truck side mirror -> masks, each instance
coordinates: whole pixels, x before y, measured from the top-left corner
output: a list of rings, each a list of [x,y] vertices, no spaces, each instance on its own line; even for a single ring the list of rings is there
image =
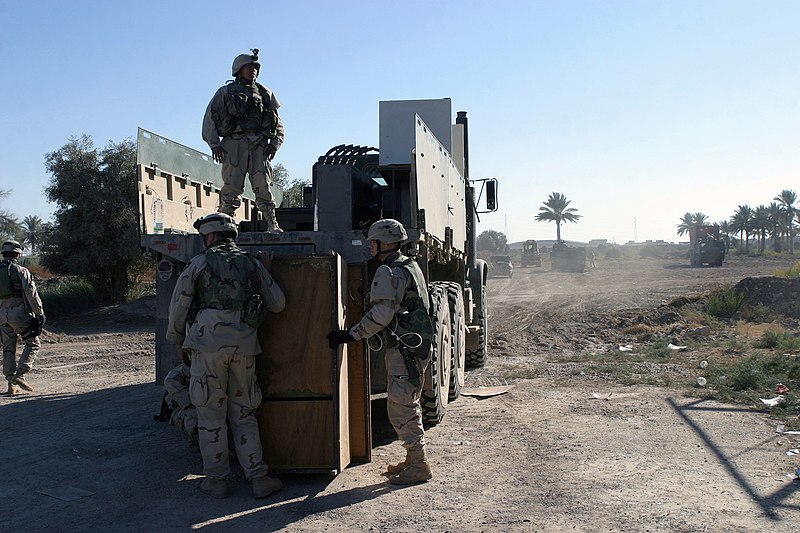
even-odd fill
[[[486,182],[486,192],[487,210],[493,212],[497,210],[497,179],[491,179]]]

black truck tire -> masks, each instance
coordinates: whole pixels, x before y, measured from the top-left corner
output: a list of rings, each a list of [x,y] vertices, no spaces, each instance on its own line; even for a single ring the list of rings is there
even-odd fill
[[[423,422],[429,427],[437,424],[443,419],[449,398],[450,373],[452,356],[450,314],[446,287],[437,282],[431,282],[428,288],[430,299],[430,313],[433,326],[433,338],[431,350],[431,360],[425,375],[425,383],[430,383],[430,387],[423,387],[421,398],[421,405]]]
[[[480,305],[477,310],[479,331],[470,335],[477,336],[476,340],[473,336],[473,347],[466,350],[466,369],[472,369],[485,366],[487,361],[488,313],[486,302],[486,292],[485,285],[481,285],[481,293]]]
[[[462,287],[458,283],[452,282],[445,283],[447,294],[450,314],[451,328],[451,346],[452,352],[449,394],[449,402],[455,401],[459,397],[465,381],[466,353],[466,332],[465,311]]]

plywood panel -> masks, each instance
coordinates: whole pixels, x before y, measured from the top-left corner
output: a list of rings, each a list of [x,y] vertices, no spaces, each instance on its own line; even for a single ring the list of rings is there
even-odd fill
[[[335,391],[333,373],[336,362],[326,337],[327,333],[336,326],[336,316],[341,316],[340,303],[336,295],[341,291],[342,284],[339,280],[339,258],[332,256],[274,257],[270,272],[286,294],[286,307],[281,313],[269,314],[259,332],[259,339],[264,353],[258,358],[257,373],[264,397],[291,397],[304,398],[326,396],[332,397]]]
[[[351,459],[357,462],[371,462],[371,427],[369,383],[369,367],[364,342],[347,344],[346,352],[348,373],[349,419],[349,439]],[[362,292],[358,289],[366,289],[366,269],[363,265],[349,265],[347,269],[348,279],[346,295],[347,325],[357,323],[364,314]]]
[[[257,358],[257,376],[265,397],[259,409],[259,425],[266,458],[270,467],[278,470],[339,472],[350,463],[349,361],[342,349],[330,349],[326,336],[329,331],[344,324],[347,282],[345,264],[340,256],[332,254],[323,256],[275,257],[269,270],[285,292],[287,300],[286,309],[280,313],[270,315],[258,334],[264,353]]]
[[[284,401],[263,401],[258,411],[259,426],[265,461],[271,470],[314,470],[327,471],[341,469],[336,463],[334,429],[334,401],[316,400],[300,401],[302,400]]]

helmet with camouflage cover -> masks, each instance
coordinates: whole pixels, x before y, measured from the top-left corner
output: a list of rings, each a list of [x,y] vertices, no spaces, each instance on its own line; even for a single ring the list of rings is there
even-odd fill
[[[253,54],[241,54],[237,56],[234,60],[232,64],[232,76],[236,76],[240,69],[246,65],[251,64],[255,64],[258,70],[261,71],[261,66],[258,60],[258,49],[252,49]]]
[[[368,231],[367,240],[373,241],[374,240],[389,244],[392,243],[401,243],[407,240],[408,236],[406,231],[402,224],[398,221],[393,219],[381,219],[372,224]]]
[[[213,213],[197,219],[192,226],[198,230],[200,234],[204,236],[216,232],[232,232],[236,235],[238,235],[238,229],[235,220],[230,216],[224,213]]]
[[[1,253],[5,254],[11,252],[11,253],[22,254],[23,249],[22,245],[18,242],[14,240],[7,240],[2,245]]]

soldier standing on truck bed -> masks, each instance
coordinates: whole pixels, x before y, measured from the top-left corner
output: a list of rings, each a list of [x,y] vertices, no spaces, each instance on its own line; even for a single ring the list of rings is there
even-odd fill
[[[258,60],[258,49],[253,49],[251,54],[242,54],[236,57],[232,65],[232,75],[236,78],[217,90],[208,106],[203,120],[202,135],[212,151],[213,159],[222,165],[223,186],[220,191],[220,212],[233,216],[241,204],[245,175],[248,174],[255,196],[256,207],[264,215],[269,232],[280,232],[275,215],[275,204],[270,188],[272,173],[271,162],[284,140],[284,128],[278,112],[280,104],[274,93],[268,88],[256,82],[261,66]]]
[[[28,269],[17,264],[23,248],[17,241],[9,240],[2,244],[2,260],[0,260],[0,338],[3,350],[3,372],[8,382],[8,394],[17,394],[20,388],[29,391],[33,391],[25,376],[31,369],[41,345],[39,338],[45,319],[42,303],[37,291],[34,281]],[[24,347],[18,362],[15,355],[19,336],[23,339]]]
[[[349,330],[334,330],[327,335],[333,349],[340,344],[377,336],[383,343],[387,373],[387,407],[389,419],[407,451],[405,461],[387,467],[389,483],[403,485],[427,481],[433,477],[426,457],[420,398],[422,389],[421,378],[430,359],[429,355],[433,328],[430,318],[427,287],[422,273],[416,262],[400,252],[400,247],[408,238],[403,225],[395,219],[382,219],[371,225],[367,235],[370,245],[370,253],[382,262],[373,279],[369,296],[369,309],[360,322]]]
[[[226,498],[230,491],[225,479],[229,473],[227,422],[230,426],[237,456],[256,498],[262,498],[282,488],[282,481],[268,476],[268,467],[264,462],[256,411],[263,397],[255,375],[255,356],[261,352],[256,331],[267,312],[281,312],[285,305],[285,295],[263,264],[236,246],[237,227],[232,217],[222,213],[213,213],[197,220],[193,225],[202,236],[206,250],[191,260],[178,279],[172,296],[166,339],[176,344],[180,357],[190,368],[189,397],[197,412],[199,444],[206,476],[200,487],[202,491],[216,498]]]

